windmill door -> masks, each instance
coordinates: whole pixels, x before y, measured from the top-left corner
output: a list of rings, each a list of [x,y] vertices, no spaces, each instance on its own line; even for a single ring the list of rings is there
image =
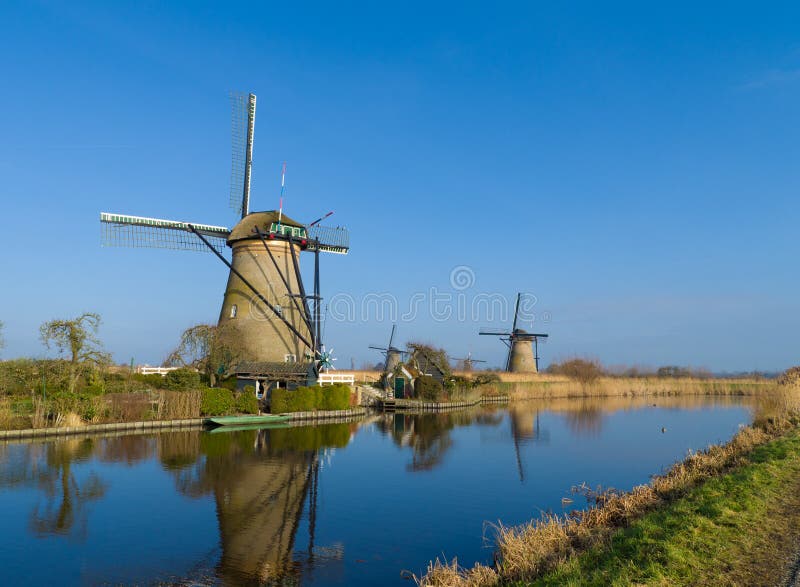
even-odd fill
[[[394,382],[394,398],[404,398],[405,390],[405,378],[401,377],[395,377]]]

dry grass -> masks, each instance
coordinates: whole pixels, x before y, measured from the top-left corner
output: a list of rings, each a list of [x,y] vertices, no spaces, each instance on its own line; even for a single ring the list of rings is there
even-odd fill
[[[12,409],[10,403],[7,399],[2,399],[0,402],[0,430],[6,430],[16,428],[17,418]]]
[[[412,577],[418,585],[425,585],[431,587],[489,587],[497,584],[498,577],[495,571],[489,567],[478,564],[471,568],[465,569],[459,566],[456,559],[449,563],[446,561],[442,562],[438,558],[429,564],[424,579],[420,581],[417,577]]]
[[[492,567],[479,566],[469,569],[459,568],[455,560],[451,563],[436,561],[430,564],[425,575],[415,579],[419,585],[487,586],[509,581],[531,580],[555,568],[574,556],[608,540],[616,530],[625,527],[662,504],[673,501],[709,478],[722,474],[745,462],[749,453],[756,447],[779,436],[798,424],[797,415],[800,411],[800,389],[772,388],[758,404],[754,426],[742,428],[727,444],[712,446],[703,451],[692,453],[684,460],[671,467],[665,474],[654,477],[650,484],[636,487],[629,492],[605,491],[594,492],[582,485],[574,490],[587,495],[595,505],[583,511],[577,511],[565,516],[547,515],[519,526],[508,527],[500,525],[497,529],[496,564]]]
[[[131,393],[113,393],[107,394],[101,398],[105,406],[103,420],[112,421],[131,422],[145,420],[152,407],[152,399],[149,393],[143,392],[135,392]]]
[[[201,391],[161,391],[159,395],[157,406],[157,418],[162,420],[171,419],[200,418],[201,395]]]
[[[77,414],[73,412],[66,412],[62,417],[60,426],[71,427],[80,427],[85,425],[83,419]]]
[[[507,394],[514,400],[574,398],[697,395],[731,396],[759,395],[778,387],[775,382],[752,379],[702,379],[680,378],[634,378],[602,377],[590,383],[582,383],[562,376],[511,374],[502,374],[520,377],[515,381],[509,381],[506,377],[501,383],[484,385],[480,389],[485,394]]]

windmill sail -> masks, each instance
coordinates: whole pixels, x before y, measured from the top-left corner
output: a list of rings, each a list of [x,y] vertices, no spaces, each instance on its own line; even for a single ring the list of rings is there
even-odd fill
[[[230,93],[232,114],[231,125],[232,151],[232,160],[229,203],[231,208],[244,218],[249,212],[250,189],[256,103],[256,98],[255,94]]]
[[[102,246],[142,248],[157,248],[179,250],[208,251],[207,247],[189,228],[189,223],[177,221],[102,212],[100,218],[102,229]],[[226,251],[226,241],[230,231],[227,227],[199,224],[192,224],[198,232],[204,235],[215,249],[221,252]]]
[[[349,250],[349,231],[345,228],[335,228],[322,226],[315,224],[307,229],[309,241],[308,246],[308,250],[314,251],[318,247],[321,252],[326,252],[338,254],[347,254]]]
[[[479,335],[503,336],[508,336],[512,333],[507,330],[487,328],[480,328]]]

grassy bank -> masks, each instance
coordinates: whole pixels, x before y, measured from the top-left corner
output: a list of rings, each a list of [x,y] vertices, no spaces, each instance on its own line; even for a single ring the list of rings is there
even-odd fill
[[[684,496],[648,514],[612,535],[609,541],[565,562],[531,583],[535,585],[612,585],[648,584],[669,585],[774,585],[778,583],[796,547],[796,542],[786,538],[800,535],[800,437],[795,430],[788,435],[755,448],[735,470],[707,481]]]
[[[761,578],[773,583],[786,563],[785,553],[776,552],[776,537],[800,536],[796,512],[800,482],[800,435],[797,428],[798,398],[800,391],[781,388],[763,394],[758,404],[754,424],[739,431],[730,442],[693,454],[647,484],[625,493],[611,492],[589,495],[597,505],[564,517],[548,515],[517,527],[497,527],[496,563],[491,567],[480,565],[465,570],[453,563],[434,561],[419,583],[423,585],[464,585],[483,586],[504,584],[589,585],[666,584],[762,584]]]

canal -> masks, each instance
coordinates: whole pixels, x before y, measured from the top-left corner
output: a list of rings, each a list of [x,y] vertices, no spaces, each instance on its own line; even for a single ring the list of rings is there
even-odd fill
[[[492,523],[518,524],[547,511],[561,513],[587,504],[569,490],[579,484],[627,489],[645,482],[690,451],[729,439],[752,415],[745,398],[673,397],[652,399],[553,400],[435,415],[378,415],[356,422],[265,430],[223,432],[189,431],[85,437],[0,444],[0,514],[4,523],[0,551],[5,584],[358,585],[409,584],[400,571],[421,574],[431,557],[458,555],[460,564],[491,561]]]

